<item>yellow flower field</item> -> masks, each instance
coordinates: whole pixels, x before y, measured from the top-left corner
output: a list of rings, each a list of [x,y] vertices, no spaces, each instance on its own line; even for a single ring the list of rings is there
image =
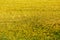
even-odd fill
[[[58,0],[0,0],[0,40],[60,40],[60,1]]]

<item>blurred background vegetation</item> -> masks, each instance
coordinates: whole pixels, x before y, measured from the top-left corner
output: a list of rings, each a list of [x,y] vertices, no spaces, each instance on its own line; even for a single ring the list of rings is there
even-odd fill
[[[58,0],[49,0],[51,1],[45,0],[0,0],[0,40],[60,40],[60,1]]]

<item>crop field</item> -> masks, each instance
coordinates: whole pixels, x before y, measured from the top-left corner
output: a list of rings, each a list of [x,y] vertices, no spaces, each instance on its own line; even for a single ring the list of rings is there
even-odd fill
[[[0,0],[0,40],[60,40],[60,1],[58,0]]]

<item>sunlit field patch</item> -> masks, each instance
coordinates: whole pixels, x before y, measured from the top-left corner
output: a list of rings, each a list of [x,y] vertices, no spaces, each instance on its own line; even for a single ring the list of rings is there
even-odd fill
[[[60,1],[54,0],[49,1],[47,0],[0,0],[0,40],[60,40]]]

